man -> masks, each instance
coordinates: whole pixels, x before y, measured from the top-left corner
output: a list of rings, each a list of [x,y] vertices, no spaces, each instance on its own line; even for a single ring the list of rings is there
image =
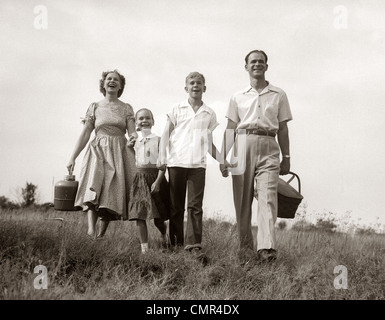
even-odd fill
[[[232,173],[233,195],[240,244],[239,258],[242,265],[256,258],[263,261],[271,261],[276,259],[277,255],[275,233],[275,224],[277,217],[277,192],[279,175],[289,174],[290,166],[289,138],[287,122],[293,119],[287,97],[283,90],[272,85],[265,79],[265,73],[268,68],[266,53],[260,50],[253,50],[245,56],[245,70],[249,73],[250,84],[247,88],[234,94],[231,98],[226,115],[228,121],[221,152],[226,157],[233,145],[238,158],[238,170],[231,169],[225,164],[220,164],[220,169],[224,177],[228,177],[229,169]],[[257,238],[257,254],[254,250],[253,237],[251,228],[252,206],[254,195],[256,195],[258,203],[257,223],[258,227]],[[280,151],[283,155],[280,163]],[[235,133],[230,135],[229,131]]]

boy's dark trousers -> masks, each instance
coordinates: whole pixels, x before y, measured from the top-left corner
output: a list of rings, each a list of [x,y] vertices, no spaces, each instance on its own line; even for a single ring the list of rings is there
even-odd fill
[[[201,244],[202,238],[202,226],[203,210],[202,206],[205,184],[205,168],[194,168],[172,167],[168,167],[170,191],[170,209],[169,232],[171,245],[183,246],[185,241],[185,245]],[[184,242],[184,216],[186,197],[186,186],[187,188],[187,217],[186,236]]]

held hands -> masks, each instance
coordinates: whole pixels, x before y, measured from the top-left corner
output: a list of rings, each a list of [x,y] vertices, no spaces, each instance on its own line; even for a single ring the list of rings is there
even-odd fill
[[[137,135],[132,134],[131,136],[130,134],[127,145],[128,147],[132,147],[134,146],[137,139]]]
[[[229,173],[228,168],[233,168],[237,166],[237,163],[233,164],[230,164],[226,159],[224,164],[220,164],[219,167],[219,168],[221,172],[223,177],[228,177]]]

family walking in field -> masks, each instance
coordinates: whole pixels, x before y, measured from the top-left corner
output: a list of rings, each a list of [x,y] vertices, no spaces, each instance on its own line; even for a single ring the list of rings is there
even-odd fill
[[[93,239],[101,239],[105,234],[110,222],[116,220],[127,220],[136,222],[142,253],[146,253],[149,248],[147,222],[152,219],[159,232],[159,238],[165,248],[176,249],[181,247],[190,252],[202,252],[203,210],[202,206],[205,188],[207,153],[217,160],[223,177],[228,177],[231,173],[233,188],[233,196],[239,241],[239,262],[243,265],[253,261],[274,261],[277,257],[275,231],[275,224],[277,217],[277,192],[279,176],[290,172],[290,157],[289,138],[287,122],[293,119],[285,91],[269,83],[265,78],[268,57],[262,50],[253,50],[245,56],[245,69],[249,75],[249,86],[231,96],[226,115],[227,126],[220,149],[214,145],[212,133],[219,124],[214,110],[204,103],[203,96],[206,90],[205,76],[195,71],[187,75],[185,82],[187,98],[171,107],[167,115],[167,123],[160,138],[151,131],[155,121],[152,111],[144,107],[135,113],[132,107],[119,99],[124,90],[125,78],[117,70],[103,72],[100,81],[100,91],[105,98],[90,105],[83,121],[84,125],[67,166],[69,173],[73,172],[76,159],[83,149],[87,146],[80,170],[79,186],[74,205],[83,208],[89,218],[87,236]],[[258,227],[255,251],[251,225],[253,197],[258,201],[257,223]],[[91,134],[95,129],[95,136],[88,144]],[[185,211],[187,215],[186,231],[184,225]],[[232,149],[231,160],[226,160]],[[99,219],[99,228],[95,227]]]

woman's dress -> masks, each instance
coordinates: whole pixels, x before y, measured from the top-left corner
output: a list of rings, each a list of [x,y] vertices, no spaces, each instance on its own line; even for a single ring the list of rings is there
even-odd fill
[[[100,106],[96,103],[92,103],[87,110],[83,123],[95,130],[95,137],[91,140],[86,149],[80,173],[78,190],[75,202],[75,206],[81,206],[85,212],[89,209],[93,209],[101,218],[109,220],[128,220],[128,208],[130,189],[136,168],[135,163],[135,155],[133,149],[127,146],[127,139],[124,135],[128,129],[130,121],[134,122],[134,113],[132,108],[129,104],[106,106]]]

